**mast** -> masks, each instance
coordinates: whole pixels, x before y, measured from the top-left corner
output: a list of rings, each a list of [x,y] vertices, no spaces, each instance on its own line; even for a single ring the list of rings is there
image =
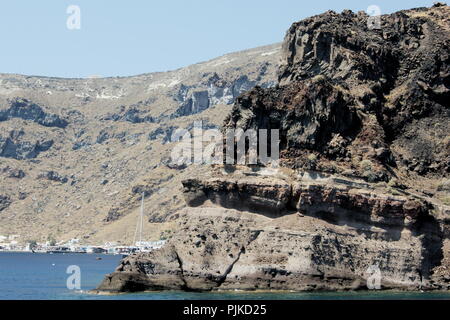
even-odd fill
[[[142,242],[142,236],[143,224],[144,206],[144,198],[145,194],[146,193],[142,192],[141,204],[140,213],[137,220],[135,232],[134,236],[134,240],[132,245],[136,245],[138,236],[138,232],[139,234],[139,242]]]
[[[139,242],[142,243],[142,237],[143,225],[144,207],[144,198],[145,194],[146,193],[142,192],[141,208],[140,217],[140,229]]]
[[[135,246],[137,238],[137,236],[139,225],[139,216],[136,223],[136,226],[134,236],[133,241],[131,245],[131,246]]]

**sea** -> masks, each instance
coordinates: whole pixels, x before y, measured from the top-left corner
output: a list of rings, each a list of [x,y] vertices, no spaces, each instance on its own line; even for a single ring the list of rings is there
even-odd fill
[[[436,292],[394,292],[376,291],[306,293],[286,292],[212,292],[202,293],[174,291],[169,291],[106,295],[91,294],[90,290],[95,289],[100,283],[105,275],[114,271],[122,256],[115,255],[78,254],[62,253],[57,254],[0,252],[0,300],[262,300],[349,300],[380,299],[384,300],[397,299],[429,299],[450,300],[450,293]]]

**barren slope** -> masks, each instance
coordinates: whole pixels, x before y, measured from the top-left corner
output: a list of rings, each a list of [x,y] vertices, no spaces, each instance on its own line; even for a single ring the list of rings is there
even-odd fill
[[[230,106],[238,95],[256,85],[271,87],[276,81],[276,69],[279,59],[280,45],[273,45],[230,54],[216,59],[173,71],[147,74],[127,78],[71,79],[36,77],[0,74],[0,235],[20,234],[19,241],[44,240],[51,236],[61,241],[76,237],[91,243],[102,243],[108,241],[132,242],[141,192],[146,191],[146,214],[150,222],[145,227],[145,239],[159,239],[161,232],[170,228],[170,224],[152,223],[164,221],[175,211],[185,205],[180,197],[181,179],[203,172],[197,168],[169,168],[166,163],[172,147],[168,140],[176,128],[191,128],[194,120],[203,120],[203,125],[208,128],[219,125],[230,110]]]

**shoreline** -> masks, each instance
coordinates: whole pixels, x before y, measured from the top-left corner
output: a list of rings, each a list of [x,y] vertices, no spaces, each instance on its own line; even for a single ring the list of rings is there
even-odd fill
[[[200,291],[164,290],[151,290],[132,292],[117,292],[98,290],[87,290],[85,293],[90,295],[107,296],[117,296],[137,294],[150,294],[173,293],[183,293],[187,294],[191,293],[198,294],[218,294],[216,295],[225,294],[246,294],[250,295],[267,294],[309,294],[313,295],[317,294],[322,295],[334,295],[336,294],[346,296],[344,295],[362,294],[360,295],[387,294],[441,294],[448,295],[448,299],[450,300],[450,291],[440,290],[424,290],[420,291],[414,290],[385,289],[373,290],[348,290],[324,291],[320,290],[316,291],[307,291],[285,290],[222,290]]]

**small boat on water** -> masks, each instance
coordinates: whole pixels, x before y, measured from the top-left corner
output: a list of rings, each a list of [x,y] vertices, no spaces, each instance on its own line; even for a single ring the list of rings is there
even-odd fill
[[[51,254],[57,253],[60,254],[68,253],[70,252],[70,248],[63,246],[56,246],[52,247],[48,247],[46,251]]]

